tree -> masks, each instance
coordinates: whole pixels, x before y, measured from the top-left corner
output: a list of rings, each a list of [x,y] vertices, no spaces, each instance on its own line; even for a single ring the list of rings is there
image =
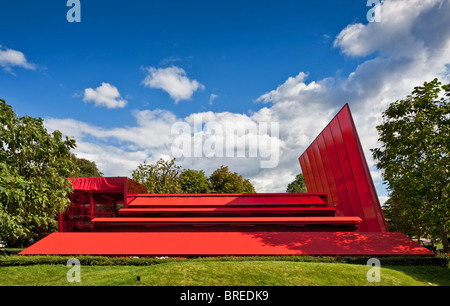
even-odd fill
[[[72,183],[66,178],[73,175],[76,168],[71,158],[70,150],[76,146],[75,140],[68,137],[63,138],[61,133],[57,130],[49,134],[45,128],[42,119],[28,116],[18,117],[10,106],[5,101],[0,99],[0,237],[10,245],[19,245],[39,236],[39,234],[57,228],[57,214],[64,210],[70,203],[68,195],[72,192]]]
[[[209,193],[211,189],[208,179],[203,170],[184,169],[179,176],[181,192],[184,193]]]
[[[383,169],[383,177],[387,184],[390,195],[389,205],[392,220],[399,223],[399,228],[406,229],[418,236],[439,232],[443,243],[445,252],[449,252],[448,241],[450,218],[450,177],[450,108],[449,104],[450,92],[450,85],[442,85],[436,78],[432,82],[425,82],[423,86],[415,87],[411,95],[404,99],[390,104],[383,114],[384,123],[378,126],[379,137],[382,147],[371,150],[376,162],[377,169]]]
[[[203,170],[185,169],[181,170],[182,167],[176,164],[176,159],[168,161],[161,159],[155,164],[149,164],[145,161],[139,165],[137,169],[132,172],[132,178],[137,182],[147,187],[148,193],[255,193],[255,189],[249,180],[236,173],[231,173],[228,169],[228,167],[222,166],[213,172],[211,176],[207,178]]]
[[[306,185],[303,174],[301,173],[296,175],[295,180],[288,185],[287,188],[286,192],[289,193],[306,193],[307,191]]]
[[[251,183],[249,179],[243,179],[243,184],[242,193],[256,193],[254,186]]]
[[[103,176],[103,173],[98,170],[96,163],[83,158],[78,158],[74,155],[76,154],[71,154],[71,157],[74,163],[77,167],[77,174],[76,172],[75,177],[99,177]]]
[[[149,193],[180,193],[181,189],[179,177],[181,166],[176,165],[176,160],[174,157],[172,160],[168,161],[161,159],[155,164],[149,164],[145,161],[139,165],[137,169],[132,172],[132,179],[146,187]]]
[[[227,166],[222,166],[217,169],[211,174],[210,179],[211,186],[212,192],[217,193],[255,193],[255,189],[251,183],[248,179],[244,179],[242,176],[235,172],[234,173],[230,172]]]

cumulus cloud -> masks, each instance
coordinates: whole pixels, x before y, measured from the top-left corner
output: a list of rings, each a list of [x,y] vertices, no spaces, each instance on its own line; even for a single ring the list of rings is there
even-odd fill
[[[431,25],[425,26],[430,30],[434,29],[440,31],[449,32],[445,27],[445,18],[448,19],[448,0],[413,0],[405,1],[393,0],[384,1],[380,7],[380,22],[373,22],[366,24],[357,23],[349,25],[339,34],[334,42],[334,47],[339,47],[344,54],[351,56],[366,56],[378,51],[382,55],[396,56],[400,54],[403,56],[412,55],[416,49],[425,47],[424,42],[429,39],[416,31],[423,27],[423,22],[431,22]],[[428,20],[430,12],[434,20]],[[438,33],[428,33],[432,36],[440,35]],[[437,25],[440,27],[432,28]]]
[[[120,127],[108,129],[81,121],[72,119],[45,118],[45,127],[51,131],[56,130],[60,130],[63,134],[74,137],[77,141],[77,147],[74,152],[79,156],[94,161],[102,172],[107,176],[130,176],[132,170],[136,169],[137,165],[145,160],[154,161],[158,160],[160,155],[170,152],[171,138],[168,132],[177,119],[174,114],[168,111],[158,110],[133,111],[136,122],[136,125],[131,127]]]
[[[274,90],[260,96],[257,101],[264,103],[271,103],[271,114],[282,123],[280,127],[281,137],[288,146],[286,152],[289,159],[295,156],[289,156],[291,152],[298,152],[298,156],[338,110],[346,103],[350,104],[361,141],[375,180],[380,185],[381,178],[377,170],[372,168],[374,164],[370,149],[379,146],[376,125],[381,123],[381,114],[391,102],[404,98],[412,91],[414,86],[418,86],[437,77],[444,82],[449,82],[450,48],[450,1],[429,0],[425,1],[392,1],[385,0],[381,8],[381,23],[353,24],[343,29],[336,38],[334,44],[345,56],[362,57],[375,54],[374,58],[365,60],[351,73],[345,78],[326,78],[307,83],[307,73],[301,72],[296,77],[290,77]]]
[[[180,122],[189,128],[186,135],[191,151],[177,159],[187,168],[201,169],[210,174],[221,165],[227,165],[236,172],[252,164],[253,173],[261,167],[259,158],[261,151],[265,161],[270,161],[269,149],[260,145],[273,142],[275,148],[284,146],[278,142],[277,134],[273,134],[271,125],[262,132],[255,128],[259,124],[258,119],[244,114],[237,114],[228,112],[218,113],[208,112],[192,114],[185,118],[180,118],[171,112],[164,110],[135,110],[133,114],[137,123],[133,126],[108,129],[73,119],[46,118],[45,123],[46,127],[52,131],[57,129],[66,135],[73,136],[77,141],[77,147],[75,153],[79,156],[95,161],[105,175],[130,175],[137,165],[146,159],[152,162],[157,161],[161,157],[166,159],[170,156],[174,156],[173,149],[175,141],[181,135],[176,132],[172,133]],[[208,151],[208,144],[220,144],[220,152],[214,149]],[[200,140],[200,156],[195,153],[197,140]],[[231,141],[227,136],[234,136],[236,131],[244,131]],[[217,127],[222,129],[221,134],[217,133]],[[123,160],[123,164],[119,166],[119,160]],[[256,153],[251,156],[250,152]]]
[[[122,108],[127,105],[127,101],[121,98],[121,95],[116,87],[108,83],[101,83],[103,84],[95,89],[89,88],[85,89],[84,94],[83,101],[88,102],[93,102],[97,106],[107,107],[111,109],[116,108]]]
[[[178,161],[186,168],[203,169],[209,174],[221,165],[228,165],[232,171],[236,171],[250,179],[258,192],[284,192],[287,186],[301,170],[297,159],[342,106],[348,102],[377,188],[382,188],[379,170],[374,169],[370,149],[378,147],[376,125],[381,123],[381,114],[390,102],[406,97],[417,86],[438,76],[443,82],[449,82],[450,52],[450,1],[427,0],[421,1],[404,1],[384,0],[382,7],[381,23],[353,24],[343,29],[335,39],[335,47],[342,51],[343,56],[361,57],[361,63],[351,74],[339,78],[331,77],[315,80],[308,80],[308,73],[300,71],[272,90],[255,97],[261,108],[248,114],[203,112],[180,118],[171,112],[163,110],[143,110],[133,112],[137,125],[130,127],[118,127],[110,130],[69,119],[47,119],[46,124],[76,138],[79,144],[77,152],[101,163],[100,170],[107,175],[130,175],[132,170],[145,159],[156,161],[159,157],[171,155],[171,147],[173,140],[169,131],[177,121],[193,127],[195,118],[200,115],[205,125],[190,131],[189,139],[214,139],[214,134],[204,126],[208,123],[216,123],[222,126],[231,122],[237,126],[248,127],[266,122],[279,122],[279,162],[276,168],[261,168],[261,158],[219,157],[183,158]],[[169,84],[182,84],[189,89],[183,97],[190,97],[200,85],[193,85],[181,69],[172,66],[172,70],[149,68],[147,80],[149,88],[151,80],[161,80],[159,73],[184,77],[184,81],[176,81],[154,82],[151,88],[169,88]],[[240,142],[235,149],[248,148],[248,143]],[[380,199],[384,204],[387,195],[379,193]],[[171,93],[180,100],[184,95]],[[261,135],[249,133],[256,140]],[[115,162],[107,163],[108,158]],[[363,59],[370,54],[371,58]]]
[[[0,66],[5,70],[12,73],[12,68],[15,67],[19,67],[30,70],[36,70],[37,66],[36,64],[30,63],[22,52],[16,50],[5,48],[0,45]]]
[[[191,80],[187,77],[184,69],[175,66],[164,68],[160,68],[150,67],[145,69],[147,74],[142,83],[145,87],[160,89],[168,93],[173,100],[177,103],[182,100],[189,100],[197,90],[202,90],[205,88],[202,84],[195,80]]]

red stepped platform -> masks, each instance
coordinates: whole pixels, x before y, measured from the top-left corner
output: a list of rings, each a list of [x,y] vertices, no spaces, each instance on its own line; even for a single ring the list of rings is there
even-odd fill
[[[60,217],[60,231],[67,231],[52,234],[23,251],[19,255],[33,255],[52,254],[56,255],[177,256],[262,255],[343,255],[347,256],[362,255],[370,256],[409,255],[429,256],[434,254],[402,234],[389,233],[348,105],[342,109],[299,158],[309,193],[299,194],[278,193],[272,194],[178,194],[160,195],[140,194],[143,187],[127,178],[88,178],[72,179],[75,191],[71,196],[72,205],[68,211]],[[116,204],[125,205],[117,213]]]
[[[161,195],[131,195],[127,208],[121,209],[118,218],[96,218],[92,220],[94,231],[125,231],[129,232],[152,231],[212,231],[216,232],[229,231],[253,232],[258,231],[356,231],[361,220],[359,217],[336,217],[334,207],[326,207],[325,194],[233,194]]]
[[[54,233],[20,253],[20,255],[103,255],[126,256],[177,256],[264,255],[318,255],[343,256],[366,255],[373,256],[410,255],[428,256],[434,254],[400,233],[377,232],[373,233],[357,232],[361,219],[357,217],[335,216],[336,211],[334,207],[328,207],[321,196],[310,194],[266,194],[262,196],[248,194],[215,196],[205,195],[131,195],[127,207],[119,210],[119,218],[96,218],[92,220],[95,232],[81,233]],[[227,206],[231,202],[235,204]],[[197,214],[201,216],[191,217]]]

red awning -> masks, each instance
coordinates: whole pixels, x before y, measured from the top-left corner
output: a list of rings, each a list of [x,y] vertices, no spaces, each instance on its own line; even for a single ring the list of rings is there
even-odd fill
[[[123,185],[118,185],[109,183],[105,177],[82,177],[80,178],[68,178],[71,180],[74,190],[79,190],[89,192],[123,192]]]

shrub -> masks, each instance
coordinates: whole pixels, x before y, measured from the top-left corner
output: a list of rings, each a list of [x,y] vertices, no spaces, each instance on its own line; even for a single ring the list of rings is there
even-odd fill
[[[92,266],[116,266],[121,265],[146,266],[180,261],[184,260],[189,261],[278,261],[305,262],[358,264],[366,265],[368,260],[373,257],[365,256],[350,257],[340,256],[333,257],[327,256],[231,256],[211,257],[185,258],[178,258],[174,257],[168,258],[146,257],[119,257],[97,256],[32,256],[11,255],[7,256],[0,256],[0,266],[15,266],[38,265],[65,265],[70,258],[77,258],[81,265]],[[419,266],[430,265],[435,266],[448,267],[450,262],[450,255],[440,255],[438,256],[423,257],[415,256],[399,256],[377,257],[380,261],[382,266]]]

